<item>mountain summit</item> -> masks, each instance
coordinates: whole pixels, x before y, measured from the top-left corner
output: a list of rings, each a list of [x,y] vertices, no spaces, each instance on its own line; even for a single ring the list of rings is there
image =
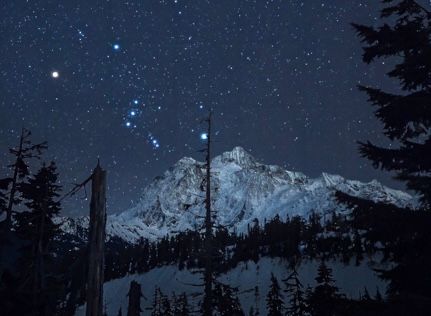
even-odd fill
[[[278,166],[259,163],[256,159],[241,147],[236,147],[231,151],[223,153],[212,160],[212,204],[219,223],[241,233],[256,219],[261,223],[278,215],[282,218],[296,215],[307,216],[313,211],[324,214],[335,210],[341,212],[345,210],[334,200],[334,193],[338,190],[355,196],[375,201],[404,206],[412,204],[413,200],[409,194],[388,188],[374,180],[368,183],[345,179],[341,176],[324,173],[318,178],[310,178],[299,172],[288,171]],[[119,214],[109,216],[107,223],[107,236],[116,236],[130,242],[135,242],[141,238],[156,239],[175,232],[200,228],[202,221],[201,216],[204,215],[204,192],[205,164],[190,158],[182,158],[161,176],[157,177],[146,187],[140,200],[134,207]],[[88,224],[88,217],[64,221],[63,229],[73,234],[79,226],[85,228]]]

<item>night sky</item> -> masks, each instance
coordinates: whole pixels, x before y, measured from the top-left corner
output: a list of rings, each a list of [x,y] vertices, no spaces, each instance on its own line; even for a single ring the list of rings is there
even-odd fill
[[[7,148],[17,143],[21,127],[31,129],[35,141],[48,140],[50,148],[45,157],[56,161],[66,190],[87,177],[100,156],[102,166],[108,170],[109,184],[108,208],[111,213],[126,209],[138,200],[144,186],[183,156],[204,159],[197,151],[204,145],[199,135],[205,130],[200,120],[213,107],[215,132],[215,155],[238,145],[243,146],[262,162],[276,164],[314,176],[324,171],[366,181],[376,178],[386,184],[398,186],[388,176],[373,169],[366,160],[359,157],[355,141],[371,139],[382,145],[381,127],[374,117],[365,95],[356,90],[357,83],[392,87],[383,74],[390,68],[382,61],[369,67],[361,62],[361,44],[348,23],[354,22],[378,25],[378,1],[351,1],[339,0],[317,1],[260,0],[250,1],[229,0],[101,1],[17,1],[2,1],[0,16],[0,142],[2,177],[8,171],[5,167],[12,157],[7,153]],[[78,215],[87,210],[88,201],[83,201],[81,194],[78,199],[68,200],[63,207],[66,214]]]

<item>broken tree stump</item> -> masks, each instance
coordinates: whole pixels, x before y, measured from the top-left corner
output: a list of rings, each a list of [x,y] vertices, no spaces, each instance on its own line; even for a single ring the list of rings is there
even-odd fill
[[[87,297],[86,316],[103,316],[103,294],[104,272],[104,255],[106,220],[106,171],[102,169],[98,163],[91,176],[92,184],[92,189],[90,207],[90,220],[89,227],[88,250],[88,268],[87,291]]]

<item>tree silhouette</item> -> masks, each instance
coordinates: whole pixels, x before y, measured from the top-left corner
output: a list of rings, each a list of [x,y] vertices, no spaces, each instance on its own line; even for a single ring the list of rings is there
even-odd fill
[[[153,299],[151,316],[163,316],[163,302],[162,304],[163,295],[160,289],[156,287],[154,293]]]
[[[218,312],[217,315],[224,316],[243,316],[245,312],[243,312],[238,298],[236,294],[237,290],[233,288],[228,285],[220,283],[221,282],[216,282],[214,291],[213,293],[215,305],[215,310]]]
[[[23,295],[28,295],[31,299],[31,304],[32,308],[37,314],[44,315],[51,313],[55,307],[56,283],[52,272],[53,268],[54,250],[49,247],[53,242],[59,231],[58,225],[52,220],[58,216],[60,211],[60,203],[58,199],[61,187],[58,183],[58,176],[54,162],[48,165],[43,164],[40,170],[26,183],[21,184],[22,196],[29,211],[17,214],[17,233],[23,241],[25,246],[22,249],[22,255],[20,258],[20,282]],[[49,270],[51,270],[49,274],[45,273]]]
[[[174,299],[173,314],[173,315],[178,316],[186,316],[190,315],[190,309],[186,293],[184,293]]]
[[[399,89],[395,94],[375,87],[362,86],[358,87],[367,94],[371,103],[376,107],[375,115],[383,123],[384,133],[388,138],[390,145],[381,147],[369,142],[360,143],[360,153],[366,158],[372,161],[374,167],[395,173],[397,179],[405,182],[408,189],[415,191],[420,197],[421,209],[416,211],[355,198],[341,193],[337,194],[340,201],[354,208],[353,225],[358,229],[367,231],[364,235],[370,243],[381,242],[385,245],[384,253],[386,258],[390,258],[397,264],[393,268],[378,271],[380,276],[389,283],[387,294],[389,303],[387,315],[402,315],[406,314],[427,315],[431,307],[431,278],[428,272],[431,261],[431,241],[429,237],[431,198],[431,123],[431,12],[416,1],[410,0],[395,1],[383,0],[385,6],[381,13],[381,18],[389,21],[378,27],[352,24],[365,45],[363,49],[363,61],[368,64],[380,58],[391,59],[394,63],[387,75],[399,83]]]
[[[286,315],[293,316],[301,316],[306,315],[307,309],[305,298],[305,292],[304,294],[302,283],[300,282],[298,273],[296,269],[296,265],[292,263],[291,267],[292,271],[288,277],[283,281],[286,287],[285,292],[289,300],[289,304],[286,310]]]
[[[339,293],[332,276],[332,270],[327,266],[323,260],[322,260],[318,268],[318,274],[315,279],[317,284],[310,296],[308,300],[309,307],[312,315],[315,316],[329,316],[333,315],[336,309],[336,305],[337,301],[340,297]]]
[[[3,187],[6,183],[11,186],[7,197],[7,204],[5,209],[6,217],[4,224],[4,231],[10,231],[12,225],[13,211],[13,207],[21,202],[18,196],[20,190],[20,186],[26,178],[30,174],[28,162],[29,159],[39,159],[43,151],[47,149],[47,143],[45,142],[34,144],[30,141],[31,133],[28,129],[23,128],[21,132],[20,140],[17,148],[12,148],[8,150],[15,158],[14,162],[8,166],[12,171],[12,176],[1,180]]]
[[[431,54],[431,13],[416,2],[411,0],[404,0],[383,9],[381,14],[382,18],[389,18],[396,21],[393,26],[386,24],[378,28],[363,25],[353,24],[359,36],[365,44],[363,58],[364,62],[370,63],[379,58],[394,57],[397,63],[387,75],[399,81],[400,89],[403,93],[395,94],[383,91],[377,88],[360,86],[359,89],[366,92],[371,103],[377,107],[375,115],[384,124],[384,134],[394,143],[400,144],[398,148],[391,147],[380,147],[369,142],[360,144],[360,151],[362,155],[372,161],[374,166],[386,170],[395,172],[398,179],[406,182],[408,188],[420,194],[425,208],[431,208],[431,160],[429,156],[431,149],[431,65],[429,61]],[[392,3],[396,1],[383,0],[382,3]]]
[[[131,281],[130,286],[130,288],[128,294],[129,300],[128,307],[127,316],[138,316],[141,314],[142,310],[140,306],[140,301],[142,296],[141,285],[135,281]]]
[[[284,303],[282,299],[281,290],[277,278],[271,272],[271,283],[269,291],[266,298],[268,316],[279,316],[283,315],[284,305]]]

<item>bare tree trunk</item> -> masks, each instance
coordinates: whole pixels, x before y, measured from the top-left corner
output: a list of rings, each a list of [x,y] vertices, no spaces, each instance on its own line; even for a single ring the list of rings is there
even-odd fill
[[[104,247],[105,239],[106,217],[106,171],[103,170],[98,163],[92,175],[92,193],[90,207],[90,221],[88,246],[89,267],[88,271],[87,292],[87,297],[86,316],[103,316],[103,293],[104,271]]]
[[[212,316],[212,308],[213,274],[212,257],[213,247],[212,243],[213,233],[213,222],[211,208],[211,111],[208,120],[208,128],[206,156],[206,198],[205,203],[206,207],[205,226],[205,259],[204,282],[203,314],[205,316]]]
[[[45,232],[46,203],[43,202],[41,208],[41,216],[36,239],[35,254],[34,284],[33,285],[33,307],[37,309],[34,312],[39,315],[45,315],[45,300],[41,298],[41,294],[42,294],[45,288],[44,267],[44,259],[45,251],[43,243],[43,239]]]

